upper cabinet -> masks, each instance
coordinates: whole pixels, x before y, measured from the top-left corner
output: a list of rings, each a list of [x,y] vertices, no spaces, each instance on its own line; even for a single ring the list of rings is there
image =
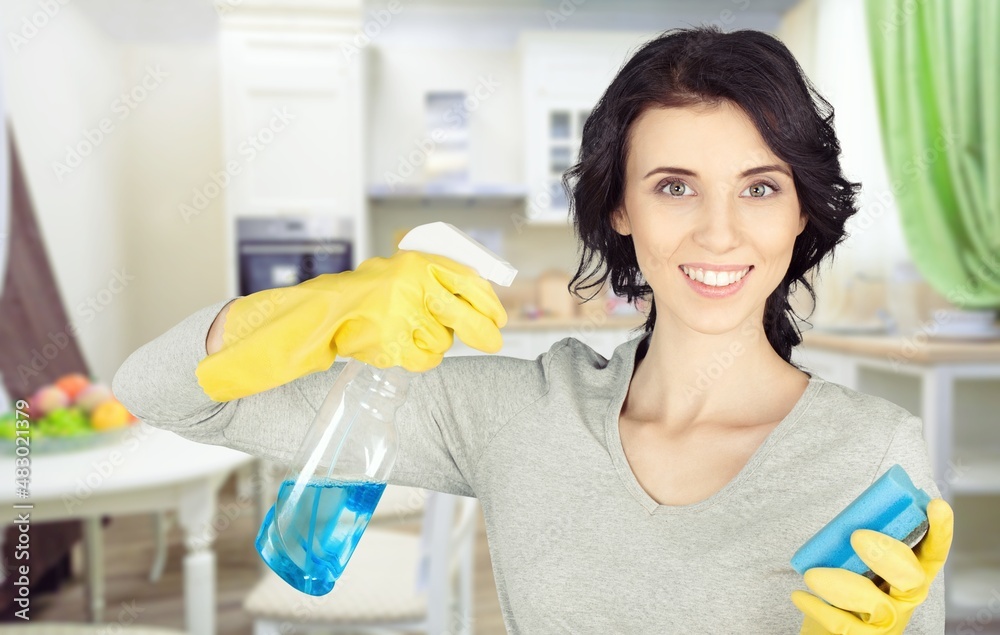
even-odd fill
[[[562,184],[562,176],[578,159],[583,126],[593,108],[619,69],[639,45],[656,35],[652,33],[575,31],[563,33],[543,32],[522,32],[519,43],[525,140],[526,220],[527,224],[565,224],[569,222],[567,197]]]
[[[364,75],[365,41],[357,41],[363,30],[361,1],[334,0],[233,2],[229,0],[216,0],[222,18],[220,33],[221,74],[225,159],[231,177],[226,187],[226,209],[231,219],[238,216],[313,215],[351,217],[355,228],[355,246],[368,245],[364,185]],[[368,256],[358,252],[358,261]]]

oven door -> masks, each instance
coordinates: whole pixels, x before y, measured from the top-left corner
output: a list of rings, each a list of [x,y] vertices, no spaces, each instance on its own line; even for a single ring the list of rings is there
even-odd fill
[[[351,269],[352,260],[351,241],[343,239],[327,239],[303,241],[270,241],[248,240],[239,243],[240,295],[247,295],[261,290],[285,286],[291,286],[325,273],[337,273]]]

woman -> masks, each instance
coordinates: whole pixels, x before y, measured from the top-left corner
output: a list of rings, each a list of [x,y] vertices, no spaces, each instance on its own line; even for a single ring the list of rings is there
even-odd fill
[[[596,262],[592,287],[609,279],[615,293],[651,303],[644,333],[617,347],[609,361],[575,338],[564,338],[533,361],[498,356],[442,357],[456,336],[485,353],[499,351],[506,314],[491,288],[470,269],[444,258],[407,251],[363,262],[358,269],[207,306],[132,354],[113,379],[116,396],[141,419],[197,441],[225,445],[280,461],[289,460],[340,369],[336,354],[425,372],[411,380],[409,399],[399,412],[400,454],[390,482],[480,498],[506,628],[513,633],[897,633],[943,633],[943,586],[938,572],[951,541],[951,509],[940,499],[929,507],[931,531],[915,552],[881,534],[857,532],[852,545],[893,588],[886,594],[864,577],[836,568],[807,572],[808,593],[788,561],[796,549],[893,464],[902,464],[917,485],[938,497],[918,418],[891,402],[857,392],[802,371],[790,362],[791,349],[801,341],[789,315],[788,292],[813,268],[844,238],[857,186],[842,177],[830,106],[814,92],[785,46],[767,33],[701,28],[669,31],[643,46],[620,70],[585,124],[580,161],[568,174],[575,225],[585,250],[574,283]]]

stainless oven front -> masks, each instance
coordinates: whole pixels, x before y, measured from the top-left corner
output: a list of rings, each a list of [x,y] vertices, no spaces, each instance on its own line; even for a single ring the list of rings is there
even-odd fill
[[[352,269],[353,245],[353,219],[328,216],[304,217],[242,218],[237,220],[237,238],[239,295],[247,295],[265,289],[294,285],[325,273],[337,273]]]

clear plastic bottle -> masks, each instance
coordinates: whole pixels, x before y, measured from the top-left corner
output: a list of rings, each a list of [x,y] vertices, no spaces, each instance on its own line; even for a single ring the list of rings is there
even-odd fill
[[[274,572],[299,591],[312,595],[323,595],[331,591],[347,565],[383,493],[397,455],[396,412],[403,403],[413,374],[400,367],[381,369],[353,359],[344,366],[306,434],[279,489],[277,500],[265,517],[255,543],[262,558]],[[401,249],[413,249],[446,256],[476,269],[481,276],[507,287],[517,273],[510,265],[449,223],[435,222],[412,229],[399,244]]]
[[[348,562],[380,499],[396,457],[397,439],[394,415],[405,399],[411,373],[397,367],[381,369],[352,359],[343,369],[317,414],[316,421],[307,433],[288,473],[280,486],[277,501],[265,518],[256,540],[256,549],[271,569],[298,590],[313,595],[323,595],[331,590]]]

